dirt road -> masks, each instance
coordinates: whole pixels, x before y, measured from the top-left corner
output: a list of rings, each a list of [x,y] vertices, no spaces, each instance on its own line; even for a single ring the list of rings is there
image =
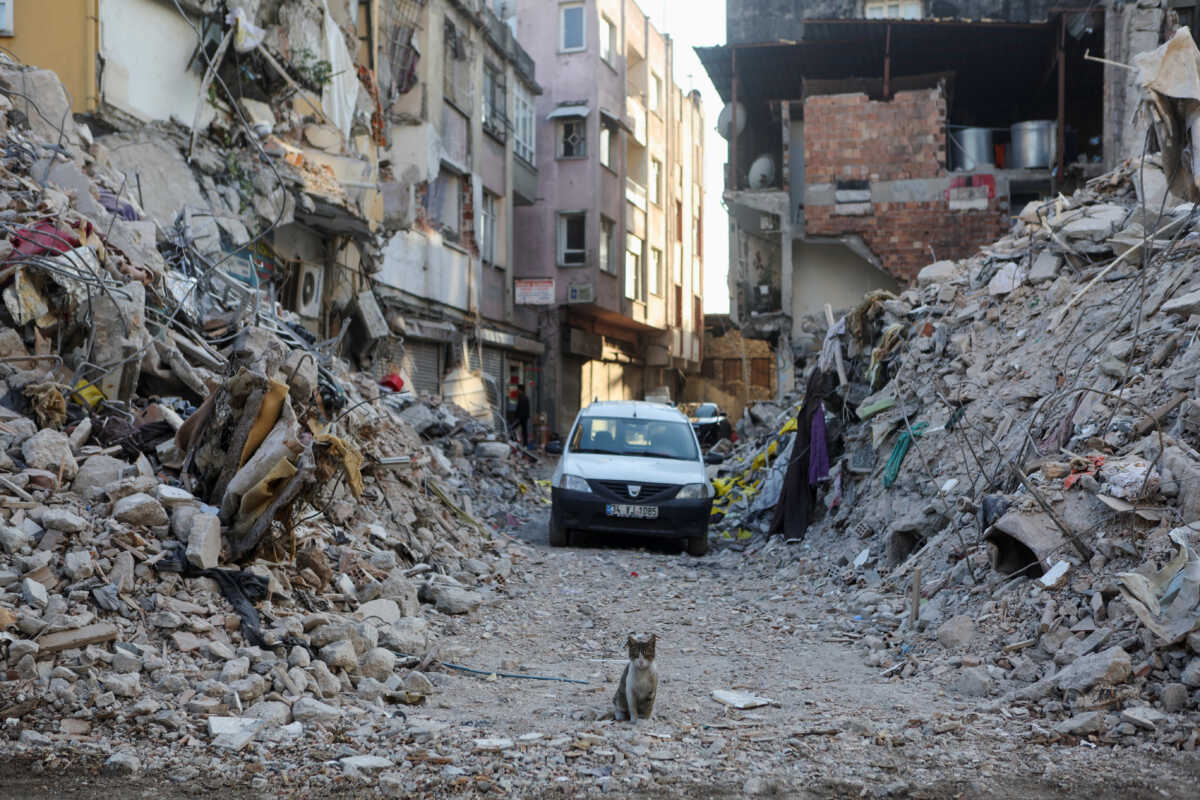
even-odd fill
[[[712,797],[1130,798],[1192,798],[1200,775],[1200,761],[1195,754],[1155,750],[1152,744],[1117,751],[1074,743],[1034,744],[1030,723],[978,711],[930,678],[883,678],[849,645],[830,641],[845,613],[822,596],[821,580],[797,573],[779,554],[747,556],[726,549],[699,560],[667,549],[598,544],[554,551],[545,543],[544,520],[535,520],[518,532],[517,573],[491,605],[468,618],[446,618],[442,626],[441,659],[482,669],[583,681],[570,683],[443,671],[431,673],[436,690],[430,704],[409,710],[407,720],[350,719],[329,734],[316,731],[297,744],[253,744],[240,753],[201,759],[212,766],[184,784],[154,773],[124,782],[91,778],[82,788],[39,779],[18,765],[0,784],[4,796],[88,795],[97,791],[132,797],[154,786],[157,796],[193,796],[204,787],[227,786],[234,796],[370,796],[376,792],[409,797],[476,796],[543,797]],[[659,636],[660,693],[654,721],[633,725],[596,719],[607,708],[620,671],[623,639],[631,631],[653,631]],[[771,699],[770,705],[746,711],[731,710],[711,699],[716,689],[737,689]],[[348,776],[336,760],[353,755],[381,756],[395,766],[363,777]]]

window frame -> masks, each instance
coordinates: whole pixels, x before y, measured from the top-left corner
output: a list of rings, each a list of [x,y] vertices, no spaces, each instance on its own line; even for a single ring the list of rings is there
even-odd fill
[[[641,302],[645,302],[645,280],[644,276],[645,256],[645,241],[631,233],[627,233],[625,249],[625,284],[624,289],[626,298]],[[631,257],[634,261],[634,270],[630,271],[630,263]],[[630,248],[635,242],[639,250]],[[633,281],[631,286],[631,276]]]
[[[484,188],[482,192],[480,214],[480,238],[479,245],[481,261],[492,265],[500,269],[504,269],[504,265],[498,262],[496,256],[497,233],[499,229],[500,197]]]
[[[483,67],[483,90],[482,119],[483,129],[501,142],[505,140],[509,126],[507,111],[507,88],[503,69],[485,60]]]
[[[598,155],[600,164],[610,170],[615,171],[612,161],[613,156],[611,143],[612,135],[611,127],[601,124],[599,135]]]
[[[565,117],[558,120],[556,140],[557,144],[556,157],[561,160],[580,160],[588,158],[587,137],[587,117]],[[580,131],[579,144],[580,152],[567,155],[565,146],[568,126],[578,126]]]
[[[608,274],[616,275],[615,253],[616,233],[616,222],[601,215],[600,236],[598,246],[598,258],[600,270]]]
[[[663,165],[661,161],[652,157],[650,168],[650,179],[648,189],[650,200],[654,205],[662,207],[663,194],[662,179]]]
[[[651,70],[649,83],[647,87],[647,105],[649,110],[661,116],[661,111],[663,88],[663,80],[657,73]]]
[[[608,16],[601,13],[599,27],[599,44],[601,60],[615,69],[618,47],[617,26]]]
[[[559,53],[573,53],[586,51],[587,36],[586,13],[586,5],[582,3],[562,3],[559,7]],[[577,11],[579,15],[580,35],[580,44],[576,46],[568,46],[566,40],[567,29],[566,22],[566,14],[571,11]]]
[[[532,94],[524,84],[518,81],[514,93],[514,154],[522,159],[531,166],[536,166],[536,107]]]
[[[663,252],[660,248],[649,247],[649,258],[647,268],[647,281],[649,294],[658,297],[663,296],[664,282],[663,277]]]
[[[561,211],[557,213],[556,236],[557,240],[556,255],[557,266],[561,268],[578,268],[587,266],[587,214],[583,211]],[[569,235],[568,224],[573,219],[582,220],[584,241],[582,248],[567,248],[567,240]],[[578,254],[579,261],[568,263],[567,258],[571,254]]]

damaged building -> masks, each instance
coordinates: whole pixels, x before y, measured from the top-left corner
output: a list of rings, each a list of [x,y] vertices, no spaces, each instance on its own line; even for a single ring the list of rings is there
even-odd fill
[[[724,194],[729,211],[731,316],[746,334],[774,341],[783,385],[791,389],[793,364],[815,341],[803,318],[817,315],[823,337],[825,304],[846,309],[871,289],[897,290],[929,263],[963,257],[1003,233],[1027,201],[1071,190],[1142,147],[1142,139],[1132,121],[1137,89],[1130,70],[1097,62],[1101,53],[1117,59],[1158,44],[1166,10],[1119,5],[1066,9],[1044,3],[855,2],[780,3],[755,0],[727,1],[727,44],[697,50],[725,105],[717,130],[729,141]]]
[[[330,340],[380,378],[394,374],[421,394],[444,395],[502,428],[509,387],[534,382],[542,346],[534,331],[513,325],[514,207],[537,196],[537,171],[522,154],[532,131],[532,98],[539,92],[532,60],[516,41],[512,30],[481,3],[404,0],[397,2],[216,2],[152,0],[99,0],[86,8],[72,4],[20,5],[12,21],[11,50],[20,58],[61,76],[74,112],[86,121],[123,181],[115,203],[128,202],[133,220],[127,223],[154,250],[155,235],[179,235],[221,269],[175,282],[179,293],[270,300],[313,339]],[[36,122],[54,134],[53,108]],[[52,175],[60,185],[81,185],[77,176]]]

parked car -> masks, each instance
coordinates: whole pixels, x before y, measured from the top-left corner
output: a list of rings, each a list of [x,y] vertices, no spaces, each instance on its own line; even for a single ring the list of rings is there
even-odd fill
[[[662,404],[636,401],[632,402],[595,402],[578,414],[565,443],[552,443],[546,450],[562,454],[551,480],[552,502],[549,536],[551,547],[568,546],[573,531],[641,535],[660,538],[683,538],[690,555],[703,556],[709,548],[707,531],[714,490],[706,477],[706,463],[722,463],[720,455],[703,456],[689,420],[678,411]]]
[[[733,433],[731,424],[727,416],[715,403],[705,402],[697,405],[690,413],[690,422],[701,446],[706,447],[712,446],[725,437],[732,439]]]

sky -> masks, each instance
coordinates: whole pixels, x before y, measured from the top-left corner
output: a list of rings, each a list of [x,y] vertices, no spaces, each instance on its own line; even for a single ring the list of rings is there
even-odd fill
[[[703,305],[705,313],[728,313],[729,295],[726,281],[728,269],[728,218],[722,203],[724,164],[726,160],[726,143],[716,132],[716,121],[723,105],[717,92],[694,52],[693,47],[725,43],[725,0],[638,0],[639,5],[660,31],[670,35],[675,41],[675,80],[685,93],[693,89],[701,92],[706,125],[705,150],[704,260]]]

